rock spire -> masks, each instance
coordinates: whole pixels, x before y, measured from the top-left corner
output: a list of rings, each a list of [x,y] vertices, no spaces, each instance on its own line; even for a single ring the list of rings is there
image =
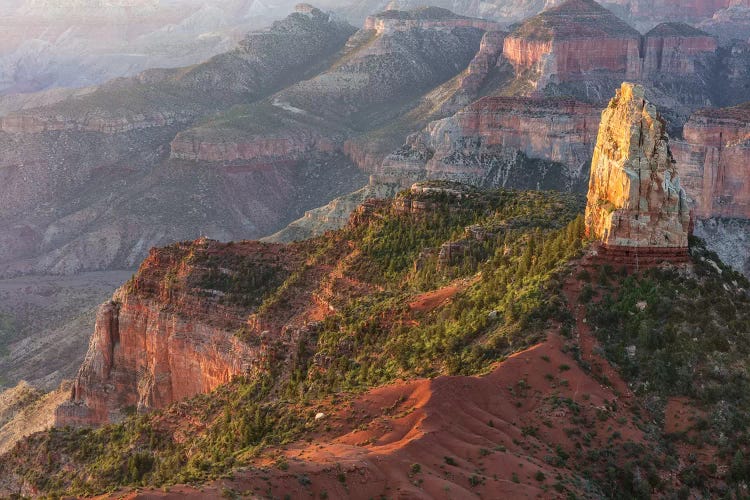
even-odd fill
[[[665,130],[665,123],[652,104],[646,101],[644,87],[625,82],[603,112],[592,162],[586,212],[586,230],[589,235],[601,241],[605,250],[618,252],[631,257],[639,256],[675,259],[686,258],[690,217],[685,194],[681,187]]]

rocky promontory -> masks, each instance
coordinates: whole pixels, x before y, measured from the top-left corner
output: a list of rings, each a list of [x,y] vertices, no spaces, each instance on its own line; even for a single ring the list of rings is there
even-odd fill
[[[688,238],[690,215],[685,194],[681,187],[676,166],[669,148],[669,140],[665,131],[665,123],[652,104],[646,100],[644,87],[624,82],[603,113],[593,157],[585,220],[588,235],[600,241],[607,251],[635,258],[654,257],[687,258]]]
[[[95,425],[118,421],[130,411],[146,411],[164,407],[183,398],[210,391],[239,374],[248,373],[269,354],[270,340],[258,334],[250,341],[242,338],[248,315],[255,310],[266,293],[282,282],[299,260],[294,252],[276,245],[250,242],[227,245],[204,239],[153,250],[134,277],[114,294],[113,299],[100,307],[88,352],[73,385],[70,399],[56,410],[56,425]]]

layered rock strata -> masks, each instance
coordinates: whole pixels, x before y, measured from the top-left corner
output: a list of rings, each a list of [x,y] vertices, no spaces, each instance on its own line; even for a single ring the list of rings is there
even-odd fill
[[[720,109],[706,109],[694,113],[684,127],[683,140],[675,141],[672,147],[680,175],[696,215],[701,218],[724,217],[746,219],[750,218],[750,102],[736,107]]]
[[[632,80],[651,79],[658,75],[692,75],[695,70],[695,63],[717,52],[717,42],[713,37],[686,24],[672,22],[660,24],[643,36],[639,32],[592,0],[569,0],[556,7],[547,10],[523,23],[504,40],[503,54],[520,75],[528,75],[534,90],[541,91],[550,83],[572,82],[607,77]]]
[[[201,129],[192,129],[177,135],[170,145],[170,155],[172,159],[191,161],[220,162],[233,162],[239,160],[267,160],[279,158],[296,159],[312,152],[320,152],[327,153],[341,151],[340,143],[316,133],[312,130],[289,130],[271,134],[231,138],[201,134]]]
[[[310,151],[325,152],[342,150],[347,139],[381,128],[387,129],[399,120],[404,128],[419,117],[405,117],[426,94],[461,75],[482,49],[484,39],[487,61],[477,61],[477,67],[470,71],[472,76],[489,69],[490,64],[497,63],[499,40],[491,37],[482,39],[488,30],[498,31],[497,23],[459,16],[445,9],[426,8],[408,12],[389,11],[372,19],[381,19],[385,24],[376,26],[368,24],[349,39],[335,62],[315,77],[301,81],[282,90],[263,102],[234,108],[197,127],[184,131],[171,144],[171,157],[175,159],[221,162],[256,159],[260,157],[286,157],[303,155]],[[467,90],[482,82],[466,82]],[[463,83],[456,80],[456,93]],[[403,140],[402,135],[390,150]]]
[[[454,180],[477,185],[485,184],[490,177],[497,176],[493,183],[510,187],[514,185],[510,170],[500,167],[520,154],[528,158],[554,162],[561,178],[576,179],[586,174],[592,151],[600,112],[595,106],[572,100],[489,96],[481,99],[448,118],[430,123],[422,133],[413,135],[400,150],[388,156],[377,172],[379,177],[393,180],[402,177],[406,179],[433,178]],[[563,182],[557,188],[566,188]]]
[[[530,70],[539,74],[536,87],[542,90],[550,80],[563,81],[578,78],[592,71],[608,71],[631,77],[637,76],[641,38],[640,33],[592,0],[568,0],[560,5],[545,11],[523,23],[505,39],[503,53],[520,74]]]
[[[243,299],[255,295],[261,296],[261,290],[252,287],[244,291],[242,301],[230,295],[234,287],[257,282],[252,276],[263,276],[259,283],[279,284],[298,261],[292,251],[279,252],[279,246],[252,242],[234,244],[229,247],[209,239],[153,250],[133,279],[115,293],[113,300],[101,305],[86,357],[73,384],[69,400],[56,410],[56,425],[96,425],[120,420],[130,410],[146,411],[164,407],[175,401],[201,393],[208,392],[239,374],[252,373],[268,354],[270,345],[260,337],[249,343],[236,333],[245,327],[248,315],[255,309]],[[243,276],[250,276],[250,282],[243,282]],[[242,261],[234,257],[243,254]]]
[[[415,29],[449,29],[457,27],[467,27],[476,28],[487,31],[497,29],[497,23],[489,20],[458,15],[447,9],[436,7],[423,7],[409,11],[389,10],[367,17],[364,23],[363,30],[373,30],[380,34],[392,33],[398,31],[407,31]]]
[[[606,250],[622,258],[627,258],[686,259],[687,255],[690,215],[685,194],[681,187],[676,167],[669,148],[669,140],[665,132],[665,123],[652,104],[647,101],[643,87],[624,82],[603,113],[593,157],[585,218],[587,234],[600,241]]]
[[[641,76],[646,77],[660,74],[679,75],[693,75],[696,69],[696,61],[707,54],[714,54],[718,46],[716,39],[704,32],[683,23],[675,23],[671,22],[660,24],[644,35]]]

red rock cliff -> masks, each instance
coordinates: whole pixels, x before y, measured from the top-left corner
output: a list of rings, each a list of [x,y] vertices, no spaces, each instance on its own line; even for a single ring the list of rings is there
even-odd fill
[[[685,75],[690,75],[694,73],[696,60],[706,54],[713,54],[716,50],[718,45],[716,40],[711,36],[684,23],[662,23],[647,33],[644,38],[644,47],[642,77],[650,76],[658,74]]]
[[[143,411],[164,407],[175,401],[214,389],[239,374],[251,373],[268,353],[268,346],[262,339],[249,343],[235,335],[244,325],[253,308],[241,303],[227,302],[227,292],[209,287],[221,288],[244,270],[233,268],[232,254],[252,255],[263,279],[272,281],[286,275],[286,266],[296,261],[292,252],[279,252],[280,246],[253,242],[225,245],[205,240],[190,244],[180,244],[152,251],[132,280],[116,292],[113,301],[101,305],[87,355],[74,383],[70,400],[56,410],[56,425],[96,425],[120,420],[129,407]]]
[[[715,53],[717,46],[716,39],[684,23],[664,23],[657,26],[644,36],[592,0],[568,0],[529,19],[505,39],[503,53],[519,74],[532,72],[531,82],[541,91],[548,83],[581,80],[599,75],[608,74],[621,79],[647,79],[657,74],[676,75],[693,75],[696,59]]]
[[[589,71],[605,71],[617,73],[628,77],[637,76],[639,65],[640,33],[592,0],[569,0],[530,19],[505,38],[503,54],[519,73],[530,70],[540,73],[537,88],[542,88],[551,80],[566,81],[581,78]]]
[[[684,139],[674,143],[672,148],[681,178],[697,216],[702,218],[713,217],[725,217],[750,218],[750,103],[730,108],[704,110],[694,113],[684,127]]]

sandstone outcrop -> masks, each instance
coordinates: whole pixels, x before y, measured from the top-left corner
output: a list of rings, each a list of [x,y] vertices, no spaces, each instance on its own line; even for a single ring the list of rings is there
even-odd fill
[[[587,235],[600,241],[605,249],[624,256],[668,258],[687,258],[688,238],[690,215],[685,194],[680,185],[677,169],[671,154],[663,120],[658,114],[654,106],[646,100],[644,87],[625,82],[603,113],[593,157],[585,218]]]
[[[683,139],[675,142],[672,147],[680,175],[697,217],[703,218],[716,217],[725,217],[746,219],[750,218],[750,103],[729,108],[701,110],[693,114],[684,127]]]
[[[113,296],[113,300],[100,307],[87,355],[74,382],[69,400],[56,410],[56,425],[95,425],[120,420],[129,409],[143,411],[164,407],[175,401],[211,390],[239,374],[250,373],[269,351],[269,339],[256,338],[257,342],[246,342],[236,333],[245,327],[248,314],[255,309],[244,300],[254,294],[261,295],[261,286],[278,286],[287,274],[290,267],[299,263],[292,251],[279,252],[279,246],[254,242],[238,243],[228,246],[210,240],[199,240],[152,251],[136,275]],[[249,286],[241,299],[234,300],[230,294],[234,286]],[[264,276],[256,288],[243,281],[243,276]]]

